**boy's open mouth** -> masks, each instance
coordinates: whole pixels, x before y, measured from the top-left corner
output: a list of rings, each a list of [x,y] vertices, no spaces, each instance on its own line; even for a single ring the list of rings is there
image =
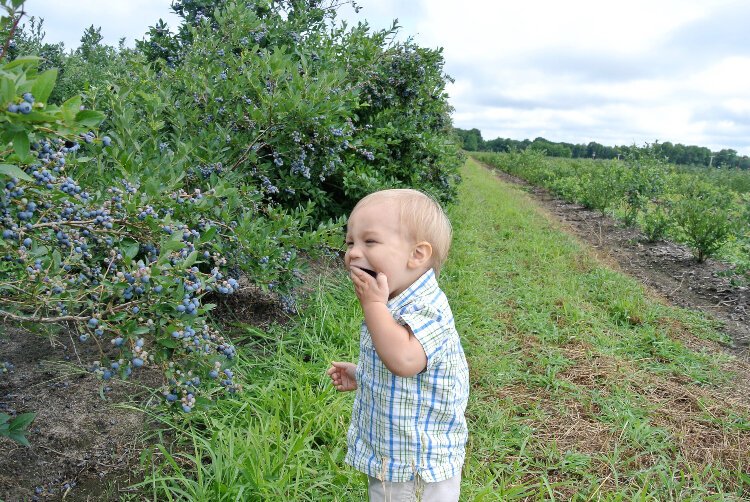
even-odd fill
[[[375,271],[371,270],[361,267],[358,266],[356,267],[365,272],[374,278],[378,277],[377,276],[377,274]]]

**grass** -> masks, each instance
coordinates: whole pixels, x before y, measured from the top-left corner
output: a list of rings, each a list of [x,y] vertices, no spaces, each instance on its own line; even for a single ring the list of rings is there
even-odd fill
[[[719,351],[723,337],[712,322],[697,314],[664,305],[633,280],[601,266],[586,249],[545,218],[524,193],[506,185],[470,160],[465,167],[459,205],[449,209],[455,228],[454,246],[440,282],[450,299],[470,365],[472,390],[468,411],[470,434],[461,500],[741,500],[750,495],[750,409],[735,372],[747,375],[748,365]],[[151,473],[140,486],[156,500],[366,500],[365,477],[345,465],[346,435],[353,395],[334,392],[323,373],[331,360],[356,360],[360,311],[346,276],[337,272],[318,283],[301,317],[288,326],[277,326],[264,332],[246,326],[241,336],[254,349],[244,351],[235,372],[245,384],[243,392],[204,411],[167,420],[166,432],[178,446],[167,449],[167,437],[145,455]]]

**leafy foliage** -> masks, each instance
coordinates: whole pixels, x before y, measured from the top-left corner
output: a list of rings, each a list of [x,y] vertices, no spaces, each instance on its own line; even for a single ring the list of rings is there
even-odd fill
[[[655,146],[647,145],[626,155],[619,161],[567,160],[546,158],[543,152],[533,149],[502,154],[475,154],[478,159],[531,182],[548,188],[561,197],[600,211],[610,211],[628,225],[638,224],[648,240],[654,242],[667,236],[690,245],[698,262],[719,253],[727,242],[745,243],[750,225],[743,215],[742,197],[722,183],[716,183],[713,177],[704,176],[702,172],[679,170],[664,161]],[[739,250],[740,259],[735,259],[738,274],[746,274],[742,264],[747,260],[747,251]]]
[[[25,434],[29,426],[33,421],[36,415],[35,413],[26,413],[18,415],[12,418],[7,413],[0,413],[0,436],[8,437],[10,439],[24,446],[30,446]]]
[[[257,2],[245,3],[223,2],[207,15],[187,15],[176,37],[161,23],[153,29],[165,51],[144,41],[139,52],[102,46],[98,28],[86,29],[80,49],[61,58],[61,68],[42,69],[53,61],[19,55],[0,69],[0,137],[5,147],[0,157],[2,238],[0,242],[0,317],[37,326],[67,324],[83,343],[97,344],[101,358],[89,368],[101,378],[126,377],[142,366],[155,365],[164,368],[164,398],[187,412],[226,392],[237,392],[231,368],[237,352],[210,315],[216,301],[239,290],[241,279],[279,295],[286,309],[294,311],[294,292],[302,278],[303,258],[340,247],[341,219],[362,195],[384,187],[414,186],[447,201],[454,196],[460,158],[449,136],[450,124],[441,52],[391,40],[396,29],[371,33],[367,26],[335,26],[335,6],[314,2]],[[20,44],[41,53],[46,50],[40,25]],[[54,101],[60,85],[67,86],[60,96],[73,95]]]
[[[721,191],[715,187],[703,182],[695,181],[685,185],[683,195],[673,203],[671,210],[676,226],[683,234],[686,242],[694,249],[697,260],[701,263],[708,257],[716,253],[732,234],[734,227],[734,223],[730,217],[731,195]]]

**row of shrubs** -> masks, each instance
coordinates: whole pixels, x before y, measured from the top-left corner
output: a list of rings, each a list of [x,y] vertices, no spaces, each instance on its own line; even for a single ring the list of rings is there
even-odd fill
[[[663,160],[648,146],[622,160],[600,161],[584,159],[563,159],[546,157],[544,152],[529,150],[505,154],[489,153],[474,154],[477,159],[503,171],[522,178],[535,185],[545,187],[562,198],[602,212],[611,212],[629,226],[638,226],[649,241],[654,242],[667,237],[689,245],[699,263],[729,247],[734,249],[733,261],[737,264],[736,271],[740,276],[748,274],[750,260],[750,196],[746,193],[739,193],[712,182],[710,177],[679,169]]]
[[[13,54],[13,33],[18,31],[22,6],[16,0],[1,0],[9,15],[4,19],[6,50],[14,59],[0,67],[0,129],[4,146],[0,155],[0,318],[21,323],[32,331],[62,326],[77,332],[80,343],[97,344],[100,357],[90,368],[102,379],[126,377],[143,366],[156,365],[164,368],[164,402],[188,412],[225,393],[238,391],[231,368],[236,350],[211,312],[221,298],[238,292],[242,280],[277,296],[289,311],[295,311],[295,295],[306,259],[341,248],[343,218],[362,195],[384,187],[417,187],[448,203],[455,195],[461,156],[450,138],[450,122],[441,52],[394,40],[395,30],[372,31],[365,23],[352,27],[336,23],[335,6],[316,1],[207,2],[215,8],[176,5],[184,20],[176,36],[159,24],[137,50],[118,51],[118,67],[103,75],[98,72],[79,93],[55,104],[53,92],[60,71],[38,56]]]

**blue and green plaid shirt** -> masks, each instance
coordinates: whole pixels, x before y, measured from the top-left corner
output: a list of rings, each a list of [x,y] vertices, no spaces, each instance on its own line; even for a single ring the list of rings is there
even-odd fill
[[[346,462],[366,474],[385,481],[400,482],[412,480],[417,473],[427,482],[438,482],[459,474],[463,464],[468,431],[464,414],[469,394],[469,380],[468,367],[447,299],[438,286],[434,272],[430,270],[403,292],[386,304],[396,321],[408,327],[421,344],[427,357],[427,369],[411,378],[399,377],[390,372],[377,355],[367,328],[363,322],[360,337],[360,353],[356,372],[357,388],[350,427],[347,435],[348,447]]]

